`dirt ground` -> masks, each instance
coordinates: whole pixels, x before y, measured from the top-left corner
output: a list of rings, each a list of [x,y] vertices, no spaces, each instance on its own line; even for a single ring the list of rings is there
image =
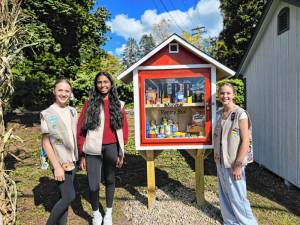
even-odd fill
[[[19,161],[12,156],[8,155],[5,160],[7,169],[11,171],[10,174],[17,183],[18,191],[18,201],[17,224],[31,225],[32,224],[44,224],[53,206],[58,199],[59,193],[57,187],[50,170],[41,170],[39,163],[39,147],[40,143],[39,120],[39,114],[24,114],[20,115],[5,115],[6,123],[7,127],[14,127],[14,134],[22,138],[23,142],[12,141],[8,149],[23,161]],[[247,167],[247,181],[248,193],[252,208],[260,224],[270,224],[295,225],[300,224],[300,189],[293,186],[286,186],[282,179],[255,163]],[[124,205],[125,201],[139,195],[146,190],[146,169],[145,160],[134,151],[133,124],[133,116],[128,115],[130,130],[130,139],[124,167],[117,174],[117,187],[115,196],[113,220],[115,225],[134,225],[126,216],[126,211],[124,211]],[[174,152],[167,152],[158,157],[156,161],[156,181],[157,189],[171,183],[175,186],[181,186],[186,188],[193,189],[195,184],[194,177],[194,162],[190,156],[184,151],[178,151]],[[75,183],[77,196],[69,212],[69,224],[91,224],[91,219],[90,215],[91,209],[89,202],[87,178],[85,172],[78,172]],[[205,189],[217,192],[216,168],[210,155],[205,161]],[[101,185],[100,197],[101,203],[105,204],[104,192],[103,185]]]

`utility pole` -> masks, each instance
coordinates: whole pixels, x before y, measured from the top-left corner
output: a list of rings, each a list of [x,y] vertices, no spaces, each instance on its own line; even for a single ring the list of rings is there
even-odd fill
[[[193,33],[192,32],[192,36],[199,35],[200,37],[202,33],[206,33],[207,31],[205,27],[206,26],[200,26],[202,27],[197,27],[192,29]]]
[[[200,49],[201,48],[201,44],[202,34],[208,31],[206,29],[204,26],[200,26],[202,27],[197,27],[192,29],[192,34],[191,34],[193,41],[194,45],[198,48]]]

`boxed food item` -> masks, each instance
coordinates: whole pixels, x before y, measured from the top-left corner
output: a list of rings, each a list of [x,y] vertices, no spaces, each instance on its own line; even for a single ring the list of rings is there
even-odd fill
[[[156,104],[157,98],[157,94],[156,90],[151,89],[147,89],[149,90],[146,90],[146,103],[147,105]]]
[[[190,123],[187,127],[187,132],[192,133],[197,133],[198,136],[204,136],[205,132],[205,115],[203,110],[199,109],[192,109],[192,118],[191,125]]]
[[[204,126],[205,120],[205,114],[204,110],[198,109],[193,108],[192,111],[192,125],[195,125]]]

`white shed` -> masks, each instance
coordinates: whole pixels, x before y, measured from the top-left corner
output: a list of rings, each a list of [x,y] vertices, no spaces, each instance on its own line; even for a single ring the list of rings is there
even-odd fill
[[[268,5],[261,21],[238,70],[237,75],[244,78],[246,83],[246,106],[252,117],[253,122],[254,150],[254,157],[256,162],[300,188],[300,0],[272,0]]]

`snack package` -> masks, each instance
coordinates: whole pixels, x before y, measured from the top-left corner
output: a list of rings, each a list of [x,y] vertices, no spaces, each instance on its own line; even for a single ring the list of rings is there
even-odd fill
[[[196,125],[203,126],[205,121],[205,115],[203,111],[204,110],[196,109],[192,108],[192,125]]]
[[[204,110],[198,109],[192,109],[192,119],[191,124],[192,125],[188,126],[188,132],[193,133],[198,133],[199,136],[203,136],[205,132],[205,115],[203,111]]]
[[[146,89],[146,103],[147,105],[156,104],[157,100],[157,93],[156,91],[152,89],[148,89],[147,91]]]

